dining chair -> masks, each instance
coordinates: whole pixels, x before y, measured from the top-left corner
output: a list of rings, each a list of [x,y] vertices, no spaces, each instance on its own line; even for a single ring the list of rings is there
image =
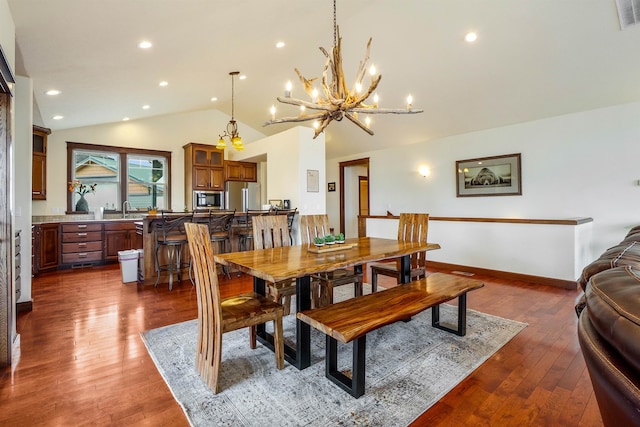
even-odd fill
[[[293,208],[295,209],[279,209],[275,211],[276,216],[277,215],[286,215],[287,219],[288,226],[289,232],[290,242],[293,246],[293,241],[292,230],[295,218],[295,216],[297,212],[297,208]]]
[[[398,240],[409,242],[427,242],[429,214],[409,213],[401,213],[398,228]],[[370,264],[372,281],[372,292],[377,292],[377,277],[379,274],[391,277],[395,277],[398,283],[400,283],[400,260],[398,259],[394,262],[378,262]],[[410,281],[426,277],[426,251],[411,254],[410,261]]]
[[[271,210],[251,210],[247,209],[244,215],[237,217],[236,221],[238,225],[238,229],[236,233],[238,237],[238,251],[244,251],[252,249],[247,245],[253,240],[253,233],[252,222],[254,217],[268,215],[271,213]]]
[[[196,358],[195,363],[197,371],[214,393],[219,393],[219,377],[222,358],[222,334],[249,326],[250,348],[256,349],[256,325],[274,321],[274,343],[277,369],[284,369],[284,347],[282,319],[284,309],[281,305],[254,292],[246,293],[221,300],[209,230],[205,224],[187,223],[185,227],[191,256],[193,261],[198,307]]]
[[[280,215],[255,216],[252,220],[254,249],[267,249],[291,246],[290,242],[288,224],[286,216]],[[290,314],[291,301],[291,297],[296,294],[296,285],[295,280],[289,280],[273,283],[266,283],[267,287],[267,295],[271,296],[273,300],[283,305],[285,316]]]
[[[356,273],[352,270],[348,269],[337,269],[339,270],[312,275],[312,304],[313,308],[328,305],[333,303],[333,289],[337,286],[350,284],[354,283],[354,297],[362,296],[363,278],[362,273]],[[304,246],[312,243],[315,237],[322,237],[330,234],[328,217],[325,213],[324,215],[303,215],[299,216],[300,226],[301,244]]]

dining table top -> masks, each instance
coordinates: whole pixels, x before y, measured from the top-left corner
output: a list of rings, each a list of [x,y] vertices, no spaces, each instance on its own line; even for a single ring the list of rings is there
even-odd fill
[[[418,252],[439,249],[440,245],[436,243],[420,242],[410,242],[393,239],[366,237],[346,239],[342,247],[338,246],[333,247],[332,251],[317,253],[318,249],[313,245],[298,245],[267,249],[215,254],[214,259],[216,263],[233,266],[243,272],[272,283],[338,269],[353,267],[364,263],[377,261],[409,255]]]

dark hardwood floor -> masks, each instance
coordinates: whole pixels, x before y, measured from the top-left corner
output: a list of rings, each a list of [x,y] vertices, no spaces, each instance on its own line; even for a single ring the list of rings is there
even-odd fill
[[[151,360],[138,332],[196,318],[197,308],[195,289],[186,280],[169,292],[166,286],[155,288],[122,283],[118,264],[109,266],[44,274],[33,280],[33,311],[19,314],[20,354],[16,356],[12,367],[3,369],[0,384],[0,425],[15,426],[50,425],[120,425],[187,426],[188,422]],[[475,276],[487,283],[484,288],[469,295],[468,308],[528,323],[528,327],[417,420],[413,425],[448,426],[601,426],[602,422],[576,335],[576,318],[573,308],[576,292],[546,286]],[[245,276],[229,280],[220,275],[225,296],[252,289],[252,278]],[[380,277],[380,285],[389,287],[394,283],[391,278]]]

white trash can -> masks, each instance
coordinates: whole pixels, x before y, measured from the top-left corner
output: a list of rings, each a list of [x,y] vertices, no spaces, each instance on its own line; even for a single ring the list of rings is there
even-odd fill
[[[118,257],[120,264],[122,275],[122,283],[137,282],[138,258],[139,254],[137,250],[127,250],[118,252]]]

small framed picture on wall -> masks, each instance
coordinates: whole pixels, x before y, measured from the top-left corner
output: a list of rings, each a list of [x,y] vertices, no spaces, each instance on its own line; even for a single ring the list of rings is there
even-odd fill
[[[335,192],[336,190],[336,183],[334,182],[329,182],[328,185],[328,192]]]

